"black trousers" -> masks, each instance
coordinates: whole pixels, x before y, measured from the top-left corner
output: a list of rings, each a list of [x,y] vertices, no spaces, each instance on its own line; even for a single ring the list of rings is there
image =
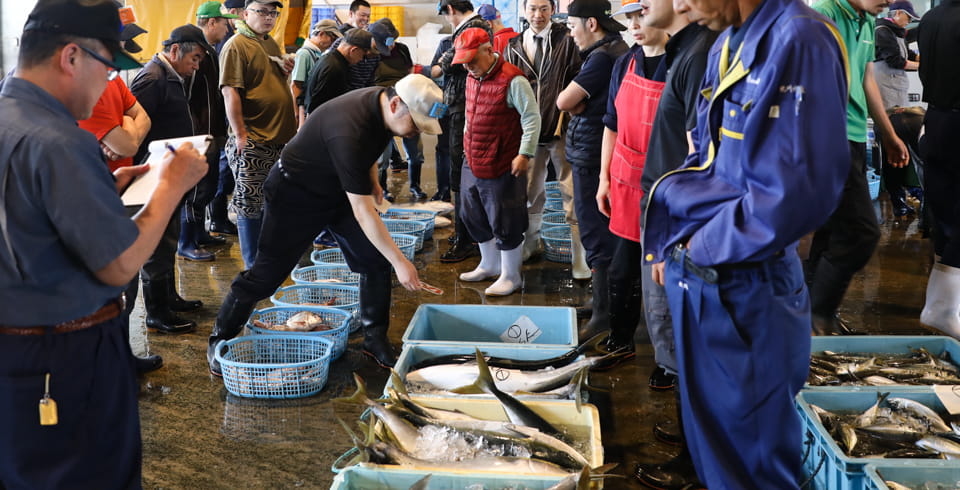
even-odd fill
[[[181,218],[184,222],[204,224],[206,207],[212,200],[218,191],[220,168],[219,155],[222,146],[212,142],[205,155],[208,165],[208,173],[185,195]]]
[[[122,314],[113,319],[83,330],[62,334],[30,335],[26,336],[0,335],[0,488],[77,488],[120,489],[141,488],[141,443],[137,393],[139,388],[127,339],[128,317]],[[40,426],[38,403],[44,391],[46,373],[50,373],[50,394],[57,404],[58,421],[56,425]]]
[[[453,192],[460,193],[460,184],[463,164],[465,166],[465,161],[463,141],[463,135],[465,127],[465,112],[454,112],[449,114],[449,147],[450,169],[450,187]]]
[[[851,165],[842,193],[841,201],[825,225],[816,231],[811,245],[810,256],[810,263],[815,264],[821,259],[827,260],[833,267],[847,275],[847,281],[857,272],[865,266],[872,256],[880,237],[880,230],[869,193],[866,177],[866,150],[865,143],[849,142],[851,157]]]
[[[156,248],[153,253],[144,264],[141,269],[140,274],[141,279],[149,281],[152,280],[158,280],[163,277],[174,274],[175,263],[180,231],[180,209],[183,205],[182,202],[170,219]]]
[[[598,189],[600,168],[574,166],[572,170],[574,193],[573,191],[575,213],[578,219],[581,241],[586,253],[586,262],[591,269],[609,266],[613,256],[617,238],[609,229],[610,219],[602,214],[597,205],[595,197]]]
[[[364,274],[389,276],[391,269],[390,264],[366,237],[348,205],[332,207],[323,204],[328,200],[312,192],[293,180],[284,177],[281,163],[271,169],[264,184],[265,208],[256,260],[250,269],[239,274],[231,284],[231,292],[241,302],[256,302],[270,296],[284,282],[307,248],[312,246],[313,239],[324,229],[334,235],[348,265],[352,271]]]
[[[960,133],[960,110],[945,110],[929,107],[925,117],[925,134],[920,144],[924,164],[925,199],[933,214],[936,225],[934,240],[935,251],[941,256],[941,263],[951,267],[960,267],[960,200],[957,195],[960,185],[960,155],[957,151],[957,137]]]

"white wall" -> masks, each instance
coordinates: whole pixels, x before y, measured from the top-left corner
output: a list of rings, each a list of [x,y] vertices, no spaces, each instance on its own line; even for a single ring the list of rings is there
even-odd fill
[[[19,45],[19,38],[28,15],[35,5],[36,1],[12,0],[0,0],[0,36],[0,53],[2,53],[2,75],[6,74],[15,67]]]

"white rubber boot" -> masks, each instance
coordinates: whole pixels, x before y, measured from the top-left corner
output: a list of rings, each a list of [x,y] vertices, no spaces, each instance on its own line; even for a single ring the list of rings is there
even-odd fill
[[[542,225],[542,214],[528,214],[528,227],[524,234],[524,241],[522,245],[522,261],[525,262],[536,255],[540,253],[540,233]]]
[[[521,287],[522,283],[521,270],[522,260],[522,246],[518,246],[511,250],[500,250],[501,273],[499,278],[489,287],[485,290],[485,294],[489,296],[506,296],[512,294]]]
[[[501,261],[500,252],[497,247],[495,238],[479,244],[481,259],[479,265],[472,271],[459,274],[460,281],[471,282],[476,282],[494,278],[500,274],[501,268]]]
[[[584,248],[580,239],[579,225],[571,225],[572,278],[582,280],[590,279],[592,276],[591,271],[586,262],[585,257],[586,253]]]
[[[935,328],[955,338],[960,339],[960,268],[951,267],[937,262],[933,267],[927,285],[925,306],[922,311],[920,319],[922,324]]]

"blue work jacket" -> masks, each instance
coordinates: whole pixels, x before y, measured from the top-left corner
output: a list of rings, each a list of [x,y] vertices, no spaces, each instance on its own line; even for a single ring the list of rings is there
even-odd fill
[[[732,57],[729,49],[730,28],[723,32],[712,47],[698,105],[698,122],[693,134],[695,150],[680,169],[665,174],[651,189],[643,225],[644,262],[661,262],[676,243],[689,243],[688,255],[697,265],[708,266],[765,260],[789,246],[824,223],[837,206],[850,164],[846,132],[847,70],[844,47],[833,25],[824,17],[796,0],[765,0],[746,29],[741,46]]]

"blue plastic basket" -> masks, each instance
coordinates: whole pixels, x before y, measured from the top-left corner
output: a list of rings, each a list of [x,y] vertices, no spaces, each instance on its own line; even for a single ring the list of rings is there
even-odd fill
[[[415,236],[402,234],[391,233],[391,236],[397,246],[407,259],[412,262],[415,256],[417,239]]]
[[[351,334],[359,328],[359,290],[357,286],[350,286],[334,284],[325,284],[317,283],[282,287],[270,298],[272,303],[277,306],[295,306],[299,305],[312,306],[324,306],[349,312],[352,316],[350,327]]]
[[[867,336],[812,336],[811,341],[811,353],[826,351],[841,353],[895,353],[910,354],[912,349],[924,348],[932,354],[938,356],[948,353],[955,364],[960,360],[960,342],[951,337],[943,336],[892,336],[871,335]],[[879,388],[872,386],[814,386],[806,385],[804,390],[823,391],[863,391],[874,392]],[[886,385],[881,388],[886,392],[914,391],[921,386],[915,385]]]
[[[421,250],[423,245],[425,233],[425,224],[419,221],[398,219],[382,219],[383,223],[391,234],[409,235],[416,238],[415,247],[415,251]]]
[[[828,411],[838,412],[862,412],[876,403],[878,391],[875,387],[873,391],[828,392],[824,391],[802,391],[797,397],[796,402],[803,426],[803,439],[806,446],[805,450],[808,454],[803,464],[803,472],[805,479],[812,477],[812,488],[819,490],[859,490],[865,488],[866,478],[864,471],[866,465],[878,463],[877,458],[856,458],[847,456],[824,427],[810,405],[815,405]],[[941,414],[947,413],[932,388],[916,387],[915,391],[910,392],[900,391],[890,396],[908,398],[922,403]],[[897,464],[909,462],[930,461],[915,459],[891,459],[881,460],[885,464]]]
[[[550,182],[545,182],[545,183],[544,187],[546,192],[555,191],[560,191],[560,182],[558,181],[548,181]]]
[[[562,199],[562,192],[561,192],[558,187],[557,189],[548,189],[545,191],[545,195],[547,199]]]
[[[543,228],[558,226],[565,226],[570,227],[566,221],[566,217],[565,213],[561,212],[552,212],[543,214],[542,223]]]
[[[544,212],[564,212],[563,203],[562,198],[551,198],[547,197],[544,207]]]
[[[398,208],[391,208],[381,214],[381,218],[388,219],[411,220],[420,222],[425,225],[424,236],[424,240],[432,240],[437,213],[433,211],[423,210],[417,210]]]
[[[359,274],[352,271],[345,265],[338,265],[326,264],[324,265],[316,265],[296,268],[291,273],[292,280],[297,284],[332,284],[357,286],[359,283]]]
[[[246,325],[254,334],[267,334],[271,335],[284,334],[316,336],[328,338],[334,342],[332,355],[332,359],[337,359],[345,352],[348,340],[350,322],[353,314],[340,309],[314,306],[275,306],[253,311]],[[313,332],[299,332],[279,331],[257,327],[252,323],[257,320],[266,324],[282,324],[290,317],[302,311],[309,311],[318,315],[323,319],[324,324],[336,326],[329,330]]]
[[[892,481],[911,488],[925,488],[926,482],[932,482],[936,484],[941,484],[943,488],[957,488],[960,484],[960,465],[955,461],[943,461],[929,460],[907,461],[895,463],[887,463],[881,460],[874,464],[868,464],[865,468],[866,481],[865,490],[890,490],[884,481]]]
[[[869,192],[871,200],[877,200],[879,195],[880,187],[880,176],[876,174],[873,170],[867,170],[867,179]]]
[[[345,265],[346,261],[340,248],[330,248],[328,249],[311,251],[311,262],[315,265],[333,264],[336,265]]]
[[[543,241],[546,259],[554,262],[565,263],[572,263],[572,252],[571,229],[569,226],[552,226],[541,229],[541,237]]]
[[[283,399],[307,397],[322,390],[327,380],[333,342],[325,337],[302,335],[277,335],[245,336],[221,342],[216,349],[215,357],[221,366],[225,386],[230,393],[243,397]]]

